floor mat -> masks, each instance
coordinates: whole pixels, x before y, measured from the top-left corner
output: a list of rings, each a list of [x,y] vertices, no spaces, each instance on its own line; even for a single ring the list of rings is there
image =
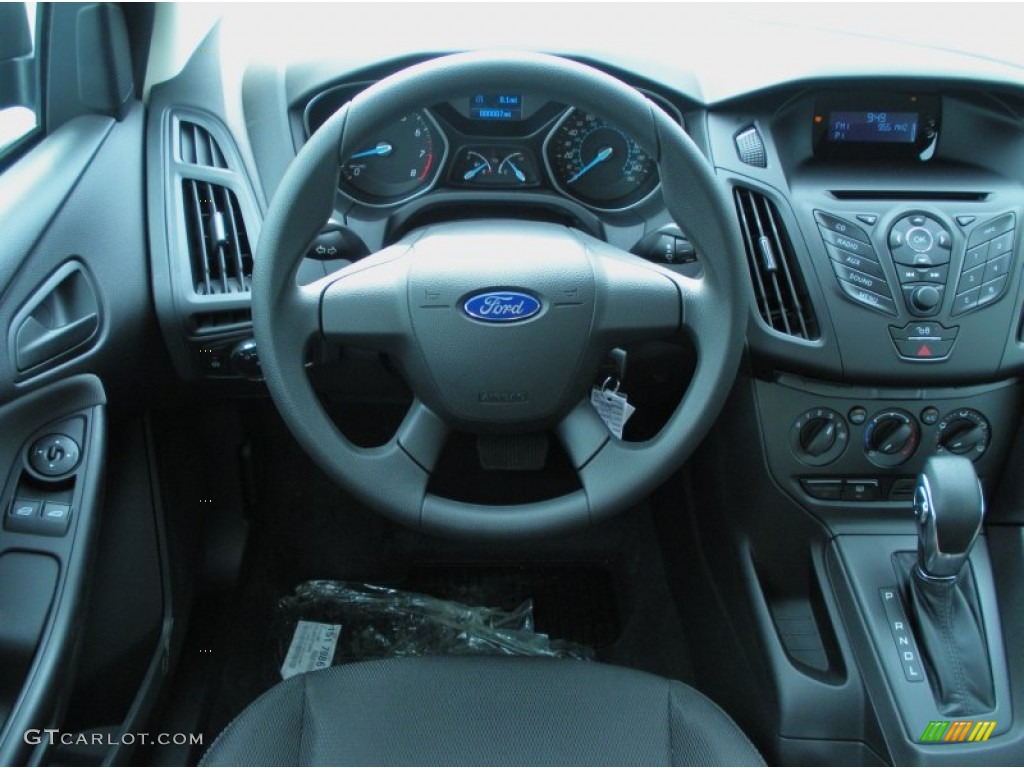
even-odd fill
[[[401,588],[471,605],[482,605],[511,610],[528,599],[533,601],[536,630],[558,639],[567,640],[599,650],[612,644],[619,636],[620,628],[611,574],[606,568],[599,566],[527,566],[434,566],[412,569]]]

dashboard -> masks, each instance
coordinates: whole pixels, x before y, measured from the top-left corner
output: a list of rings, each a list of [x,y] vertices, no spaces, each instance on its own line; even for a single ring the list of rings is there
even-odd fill
[[[1024,204],[1024,91],[1012,83],[927,76],[824,77],[780,82],[711,102],[691,83],[581,58],[636,87],[683,128],[714,165],[724,193],[732,198],[749,265],[747,349],[759,443],[778,486],[825,521],[860,503],[883,521],[905,502],[908,483],[931,454],[946,451],[970,455],[984,479],[997,476],[1008,453],[1020,405],[1018,378],[1024,369],[1024,340],[1019,243]],[[575,228],[683,274],[700,277],[705,258],[666,211],[657,165],[609,115],[595,115],[500,82],[483,84],[380,126],[374,139],[342,159],[334,214],[308,248],[299,282],[319,279],[433,222],[471,218],[518,218],[551,221]],[[262,214],[293,157],[323,122],[373,82],[426,57],[409,57],[341,71],[325,60],[248,66],[241,74],[240,104],[224,105],[210,63],[196,56],[179,76],[155,89],[151,160],[165,175],[151,190],[168,241],[155,244],[154,290],[165,336],[182,377],[242,386],[259,377],[258,352],[252,342],[246,289]],[[220,245],[203,227],[219,213],[241,234]]]
[[[684,129],[711,167],[748,269],[737,295],[748,306],[744,358],[722,411],[677,484],[663,487],[671,511],[694,508],[702,517],[681,536],[736,526],[743,558],[720,558],[722,595],[767,595],[735,629],[783,692],[766,728],[799,757],[788,762],[871,762],[865,753],[813,752],[819,745],[858,741],[861,725],[847,726],[841,713],[887,706],[885,697],[861,698],[843,634],[819,622],[837,593],[829,579],[842,570],[807,542],[856,540],[879,552],[910,549],[915,479],[934,455],[953,454],[971,459],[991,504],[989,532],[1020,523],[1019,505],[1002,503],[996,492],[1011,495],[1024,401],[1024,293],[1020,231],[1024,228],[1024,82],[1018,69],[929,47],[903,59],[904,47],[852,35],[844,41],[796,30],[792,51],[776,36],[701,36],[682,25],[630,36],[620,46],[583,40],[567,11],[547,4],[537,34],[554,36],[538,47],[591,66],[635,88]],[[266,395],[252,328],[251,284],[264,218],[303,145],[345,104],[390,74],[473,44],[440,28],[428,43],[390,34],[346,34],[308,27],[286,55],[262,57],[254,40],[230,41],[228,28],[213,29],[179,69],[151,86],[146,157],[152,296],[175,372],[201,397],[260,398]],[[334,205],[306,249],[297,277],[301,284],[324,279],[435,223],[496,219],[547,222],[569,227],[697,281],[716,267],[700,246],[699,222],[672,220],[664,197],[675,187],[612,114],[593,113],[506,82],[480,82],[378,126],[374,137],[340,156]],[[404,410],[411,395],[394,363],[372,350],[309,349],[310,379],[331,415],[381,422]],[[625,369],[622,390],[637,411],[623,433],[625,442],[657,441],[658,417],[674,410],[699,359],[699,343],[675,338],[631,347],[597,375],[595,388]],[[779,626],[799,621],[822,628],[819,659],[805,660]],[[522,32],[525,25],[492,25],[481,47]],[[454,480],[434,490],[458,498]],[[403,11],[428,24],[429,9]],[[757,42],[772,55],[747,55]],[[471,435],[457,449],[479,450]],[[787,610],[798,603],[808,608],[799,618]],[[379,22],[392,11],[367,9]]]

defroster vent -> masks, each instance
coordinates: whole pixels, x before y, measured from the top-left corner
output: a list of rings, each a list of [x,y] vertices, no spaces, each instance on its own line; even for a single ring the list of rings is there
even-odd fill
[[[819,338],[819,328],[793,248],[778,211],[774,204],[764,196],[751,190],[737,187],[734,192],[737,209],[759,312],[769,327],[781,333],[799,338],[811,340]]]
[[[228,169],[228,165],[222,151],[210,132],[205,128],[193,122],[182,120],[179,123],[179,152],[180,160],[184,163],[220,169]]]
[[[195,292],[201,296],[250,292],[253,263],[253,256],[236,196],[232,191],[220,185],[204,181],[184,179],[182,183],[184,212]]]

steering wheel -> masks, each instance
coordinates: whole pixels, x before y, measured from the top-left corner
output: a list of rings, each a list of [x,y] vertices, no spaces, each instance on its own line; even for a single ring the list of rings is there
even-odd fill
[[[302,446],[329,476],[360,499],[399,522],[437,535],[504,539],[552,534],[592,524],[636,504],[688,458],[720,412],[738,368],[746,322],[745,261],[733,211],[709,164],[680,126],[633,88],[586,65],[538,53],[473,53],[445,56],[404,70],[365,90],[335,113],[298,153],[271,202],[257,247],[252,294],[254,331],[266,384],[283,418]],[[465,221],[430,226],[312,285],[297,286],[296,272],[308,246],[332,213],[343,160],[373,138],[374,130],[419,108],[490,88],[532,93],[611,118],[657,162],[665,205],[702,254],[703,278],[687,278],[562,225],[509,220]],[[450,429],[478,432],[556,432],[579,478],[580,491],[534,503],[500,506],[470,504],[428,493],[428,482]],[[671,337],[689,333],[699,358],[688,389],[660,433],[646,442],[630,443],[612,437],[586,397],[608,350],[633,341]],[[322,408],[304,369],[306,349],[316,340],[380,350],[397,362],[416,397],[393,438],[382,447],[360,448],[345,438]]]

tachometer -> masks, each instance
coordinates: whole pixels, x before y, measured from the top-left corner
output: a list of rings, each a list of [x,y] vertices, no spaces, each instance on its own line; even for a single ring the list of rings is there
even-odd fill
[[[373,205],[389,205],[401,202],[429,190],[443,162],[446,146],[443,134],[428,112],[415,111],[379,131],[372,141],[352,154],[342,168],[344,190],[357,200]]]
[[[656,164],[636,142],[615,125],[605,119],[574,108],[559,122],[546,141],[545,154],[553,179],[561,191],[587,205],[604,210],[623,209],[635,204],[651,193],[658,184]]]

